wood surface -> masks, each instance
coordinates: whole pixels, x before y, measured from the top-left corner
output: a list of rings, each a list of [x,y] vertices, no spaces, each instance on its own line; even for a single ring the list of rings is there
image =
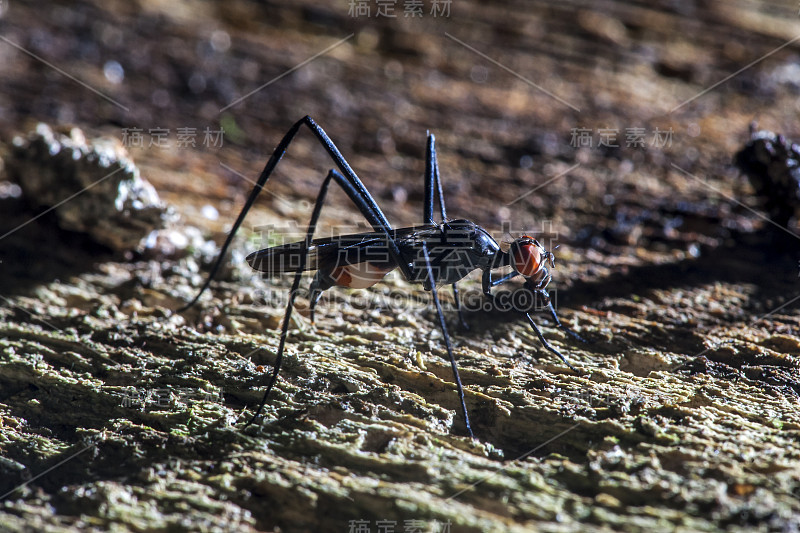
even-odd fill
[[[766,220],[752,189],[731,163],[752,123],[799,140],[800,42],[797,6],[790,2],[437,2],[437,17],[426,0],[422,17],[404,17],[411,0],[396,2],[395,18],[377,17],[378,2],[307,2],[90,1],[49,3],[0,0],[0,278],[0,529],[15,531],[642,531],[797,530],[800,526],[800,287],[797,225],[781,229]],[[308,132],[299,134],[233,246],[232,261],[196,308],[180,314],[173,312],[191,298],[271,151],[293,122],[308,114],[323,126],[397,227],[421,223],[426,131],[435,133],[449,216],[475,220],[502,240],[532,232],[557,254],[551,287],[562,320],[592,343],[575,343],[539,314],[544,335],[584,373],[578,377],[547,351],[520,317],[473,307],[467,311],[468,332],[459,327],[449,294],[442,292],[476,440],[466,437],[449,363],[427,293],[393,275],[369,291],[332,290],[311,325],[301,297],[291,329],[281,376],[262,421],[242,431],[273,365],[289,279],[260,280],[242,260],[245,254],[286,234],[301,234],[330,161]],[[125,139],[135,127],[143,131],[145,146],[127,146],[133,161],[176,216],[150,248],[110,249],[87,233],[64,229],[60,216],[11,185],[15,136],[25,136],[41,121],[62,132],[78,126],[87,138]],[[322,215],[321,234],[364,228],[363,219],[338,190]],[[40,179],[51,159],[44,157],[13,180]],[[195,128],[195,146],[177,146],[181,128]],[[205,141],[205,129],[225,131],[221,147]],[[461,285],[467,297],[481,291],[475,275]],[[576,146],[580,131],[588,131],[593,146]],[[370,15],[351,16],[351,6],[369,5]],[[165,148],[151,141],[158,130],[167,130]],[[54,172],[54,190],[65,185]]]

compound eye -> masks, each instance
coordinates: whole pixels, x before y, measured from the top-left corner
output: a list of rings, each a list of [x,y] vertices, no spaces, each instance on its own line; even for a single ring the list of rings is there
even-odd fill
[[[512,256],[514,269],[524,276],[531,277],[537,274],[543,266],[545,255],[543,247],[535,240],[527,236],[523,236],[512,243],[510,250]]]

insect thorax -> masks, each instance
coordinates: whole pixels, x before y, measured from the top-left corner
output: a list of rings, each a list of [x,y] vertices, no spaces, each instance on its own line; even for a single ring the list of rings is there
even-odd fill
[[[426,241],[425,247],[436,286],[454,284],[476,269],[491,268],[495,256],[500,250],[499,245],[487,232],[469,220],[454,220],[443,224],[440,236]],[[414,252],[414,258],[411,264],[414,280],[423,284],[426,290],[430,289],[424,250],[420,245]]]

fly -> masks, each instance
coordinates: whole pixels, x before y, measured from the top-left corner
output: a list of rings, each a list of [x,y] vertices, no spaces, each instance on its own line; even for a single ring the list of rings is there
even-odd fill
[[[487,231],[468,219],[447,219],[433,135],[429,133],[427,141],[423,225],[394,229],[371,195],[328,136],[314,120],[307,116],[294,124],[276,147],[239,214],[205,282],[193,300],[178,311],[183,311],[194,305],[209,286],[242,222],[301,126],[308,127],[325,149],[338,168],[329,171],[318,193],[303,241],[262,249],[246,257],[251,267],[268,275],[295,273],[284,317],[275,364],[260,405],[245,427],[253,423],[261,413],[279,374],[292,312],[303,271],[316,271],[309,291],[311,319],[313,323],[315,308],[323,292],[335,286],[359,289],[369,287],[381,281],[386,274],[398,268],[408,282],[421,284],[432,296],[454,376],[462,412],[469,435],[474,438],[464,397],[464,393],[438,294],[438,288],[447,285],[452,287],[460,319],[465,324],[459,303],[457,283],[474,270],[482,270],[482,289],[486,299],[497,300],[491,289],[517,276],[525,277],[525,286],[542,300],[556,324],[575,339],[584,340],[564,326],[558,318],[546,288],[551,279],[550,268],[554,268],[554,255],[531,236],[516,238],[505,251]],[[373,228],[370,232],[314,240],[314,233],[331,181],[335,182],[348,196]],[[555,354],[574,372],[579,373],[557,349],[545,339],[528,310],[522,310],[544,347]],[[492,270],[512,266],[512,271],[499,279],[493,279]],[[440,222],[434,221],[434,208],[438,204]]]

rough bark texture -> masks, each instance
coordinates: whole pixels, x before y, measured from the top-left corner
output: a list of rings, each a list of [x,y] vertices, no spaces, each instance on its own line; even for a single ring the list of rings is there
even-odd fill
[[[0,1],[0,150],[8,168],[13,136],[26,133],[38,122],[78,125],[89,136],[122,137],[141,127],[146,143],[128,149],[145,177],[181,216],[157,244],[113,253],[84,234],[62,230],[53,211],[21,227],[44,209],[8,182],[0,182],[0,429],[0,530],[96,530],[379,531],[382,524],[397,531],[797,530],[800,526],[800,360],[797,226],[782,231],[769,222],[730,159],[748,138],[748,122],[797,138],[798,53],[795,4],[663,1],[646,4],[452,1],[448,16],[434,17],[426,1],[422,18],[403,16],[410,2],[397,2],[394,18],[375,17],[379,6],[370,1],[371,16],[350,16],[348,2],[107,2],[26,3]],[[289,279],[260,280],[242,263],[242,254],[266,243],[246,236],[286,227],[300,234],[329,161],[309,134],[301,132],[235,244],[234,262],[195,309],[174,313],[195,293],[211,257],[194,227],[220,243],[273,147],[292,123],[308,113],[326,129],[396,225],[420,223],[425,131],[436,133],[449,215],[470,218],[497,234],[533,232],[557,251],[553,290],[562,319],[592,343],[575,343],[542,317],[545,336],[585,373],[577,377],[541,346],[529,326],[515,316],[472,308],[463,332],[449,303],[445,306],[477,441],[467,438],[440,332],[424,292],[393,275],[369,292],[331,291],[312,326],[300,301],[281,375],[262,422],[241,430],[271,371]],[[338,191],[323,215],[323,232],[364,223]],[[204,142],[204,129],[225,129],[222,147]],[[179,146],[179,128],[196,128],[196,146]],[[155,128],[167,129],[168,148],[150,144]],[[571,142],[580,127],[592,133],[592,147]],[[472,277],[462,287],[469,297],[480,289]],[[305,61],[347,37],[345,41],[311,62]],[[626,144],[643,132],[644,147]]]

